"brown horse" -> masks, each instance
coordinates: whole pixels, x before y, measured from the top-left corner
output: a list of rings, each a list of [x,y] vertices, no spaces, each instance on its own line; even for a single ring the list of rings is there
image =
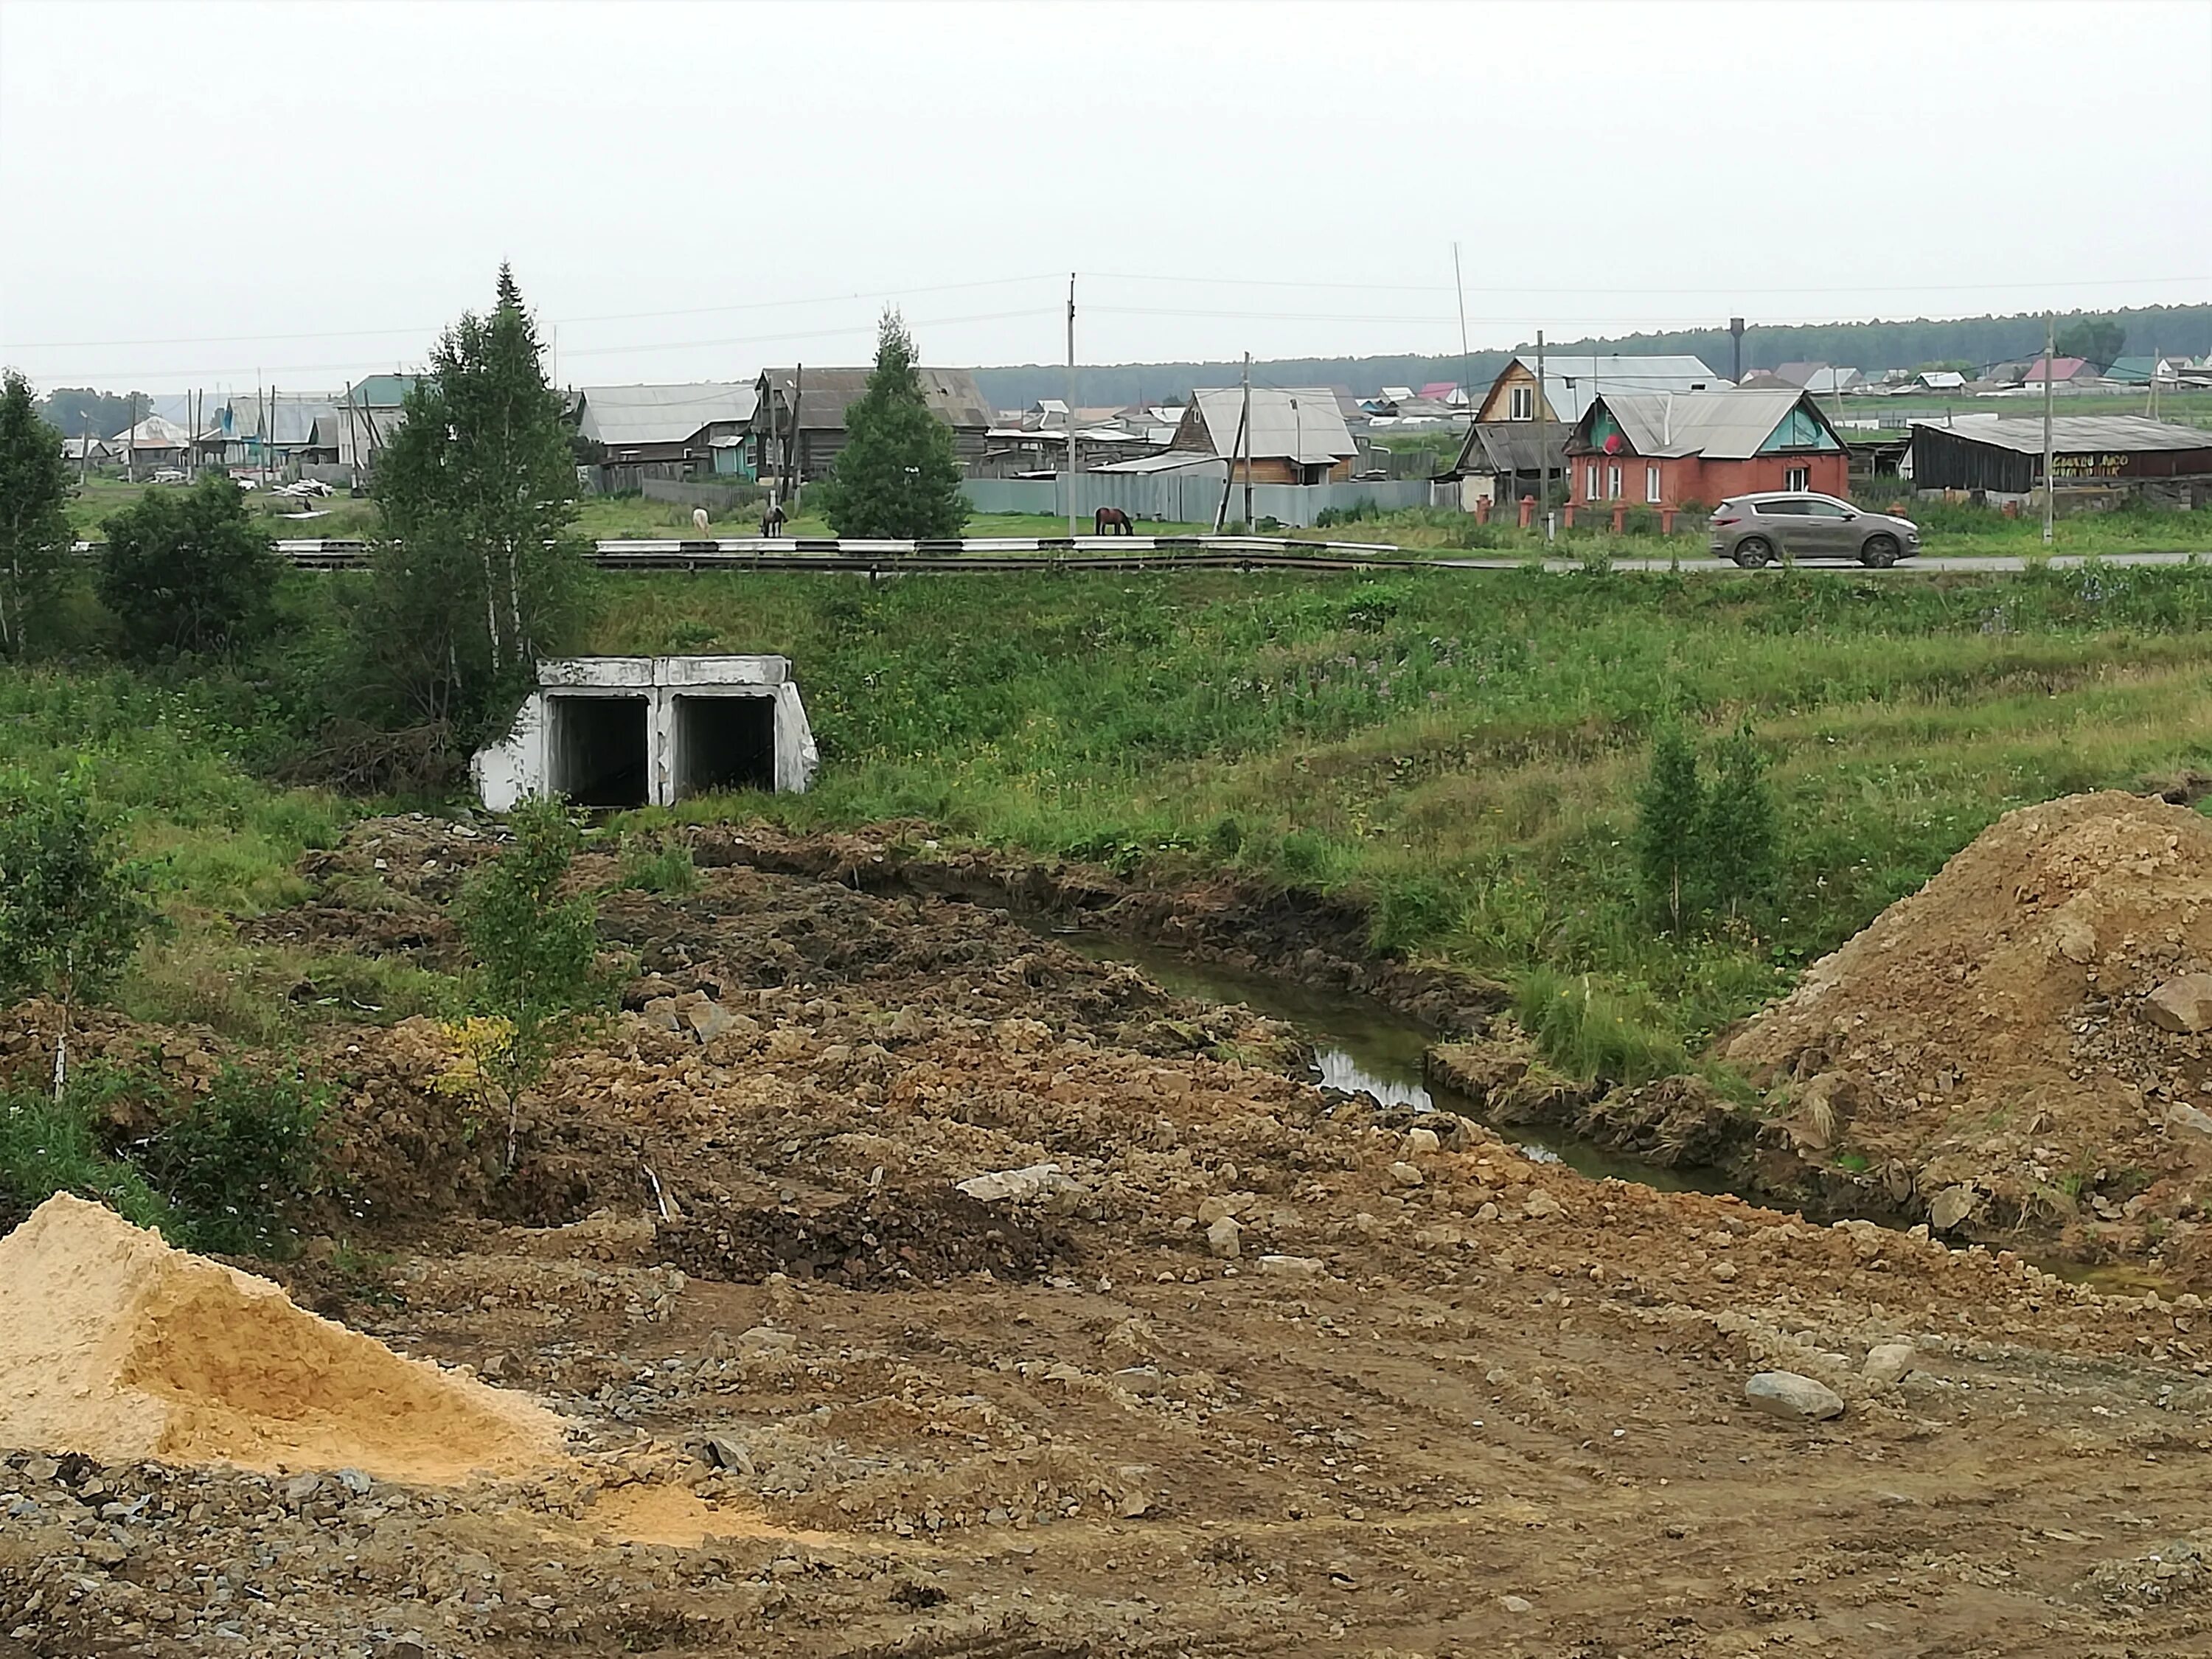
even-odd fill
[[[1094,520],[1094,534],[1103,536],[1110,533],[1127,536],[1134,534],[1133,525],[1127,513],[1118,507],[1104,506],[1097,509]]]

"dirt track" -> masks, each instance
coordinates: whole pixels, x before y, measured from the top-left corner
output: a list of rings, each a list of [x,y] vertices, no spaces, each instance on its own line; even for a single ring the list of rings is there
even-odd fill
[[[339,1124],[353,1209],[325,1223],[384,1254],[318,1248],[282,1272],[298,1297],[394,1344],[541,1394],[576,1422],[574,1468],[466,1492],[85,1464],[44,1447],[0,1464],[0,1653],[627,1653],[902,1654],[2160,1655],[2212,1651],[2205,1314],[2197,1302],[2096,1297],[2008,1259],[1857,1224],[1820,1228],[1729,1200],[1584,1181],[1494,1138],[1291,1082],[1281,1027],[1180,1000],[970,906],[732,866],[690,899],[617,898],[606,924],[646,953],[636,1010],[556,1079],[510,1182],[429,1086],[438,1053],[422,1027],[350,1032],[331,1054],[355,1079]],[[375,928],[334,903],[272,924],[441,945],[436,916],[415,895],[475,854],[462,842],[394,829]],[[1746,1408],[1746,1376],[1772,1367],[1823,1379],[1848,1401],[1839,1419],[1788,1423]],[[972,1199],[953,1182],[1053,1161],[1068,1184],[1031,1198]],[[688,1486],[732,1537],[690,1547],[630,1541],[696,1529]],[[1863,1375],[1870,1347],[1902,1339],[1918,1351],[1900,1383]]]

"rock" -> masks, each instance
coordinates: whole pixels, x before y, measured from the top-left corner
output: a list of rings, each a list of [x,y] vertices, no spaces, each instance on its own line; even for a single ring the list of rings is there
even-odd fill
[[[1401,1186],[1411,1188],[1420,1187],[1425,1184],[1425,1178],[1419,1170],[1413,1165],[1402,1160],[1393,1162],[1389,1167],[1388,1172],[1393,1182]]]
[[[1909,1342],[1880,1344],[1869,1351],[1863,1373],[1870,1382],[1885,1385],[1898,1382],[1912,1371],[1917,1353],[1916,1346]]]
[[[1055,1161],[1021,1168],[984,1174],[956,1183],[956,1190],[984,1202],[1008,1200],[1022,1200],[1068,1189],[1075,1185]]]
[[[1711,1278],[1723,1282],[1732,1282],[1737,1278],[1739,1270],[1733,1261],[1724,1261],[1713,1265],[1710,1271]]]
[[[2164,1114],[2164,1120],[2168,1127],[2196,1134],[2212,1136],[2212,1115],[2185,1103],[2175,1102],[2168,1104]]]
[[[1750,1407],[1784,1419],[1824,1420],[1842,1415],[1845,1402],[1833,1391],[1813,1378],[1786,1371],[1768,1371],[1753,1375],[1745,1386],[1745,1398]]]
[[[1318,1259],[1285,1254],[1267,1254],[1258,1257],[1256,1266],[1262,1275],[1295,1279],[1311,1279],[1324,1276],[1326,1270],[1324,1263]]]
[[[310,1472],[296,1475],[286,1482],[282,1488],[282,1494],[287,1503],[296,1505],[313,1498],[320,1489],[321,1479],[319,1474]]]
[[[2212,1028],[2212,973],[2192,973],[2168,980],[2152,991],[2144,1001],[2143,1012],[2150,1023],[2166,1030],[2179,1033],[2198,1033]]]
[[[1480,1223],[1486,1223],[1498,1219],[1501,1212],[1498,1205],[1492,1201],[1485,1201],[1477,1211],[1474,1218]]]
[[[1506,1612],[1516,1614],[1525,1614],[1534,1612],[1534,1604],[1528,1599],[1518,1595],[1508,1594],[1500,1597],[1500,1604]]]
[[[2052,945],[2058,955],[2078,965],[2087,965],[2095,960],[2098,943],[2094,930],[2085,919],[2062,912],[2055,917],[2051,935]]]
[[[738,1337],[734,1345],[737,1356],[741,1358],[788,1353],[795,1350],[799,1340],[794,1334],[764,1326],[750,1328]]]
[[[356,1468],[348,1468],[338,1470],[335,1478],[348,1493],[354,1496],[364,1496],[373,1489],[373,1480],[366,1473]]]
[[[1210,1196],[1202,1202],[1198,1212],[1198,1219],[1201,1224],[1209,1226],[1222,1218],[1237,1216],[1249,1208],[1257,1197],[1255,1194],[1238,1192],[1224,1195]]]
[[[1240,1237],[1242,1230],[1238,1223],[1231,1217],[1223,1216],[1213,1222],[1206,1230],[1206,1238],[1210,1253],[1218,1259],[1234,1260],[1239,1256],[1241,1250]]]
[[[732,1471],[748,1478],[757,1473],[756,1465],[746,1447],[733,1439],[724,1436],[708,1435],[699,1443],[705,1461],[714,1467]]]
[[[1545,1189],[1539,1188],[1532,1190],[1523,1206],[1523,1214],[1529,1218],[1540,1218],[1561,1213],[1565,1208],[1559,1200]]]
[[[710,1000],[704,1000],[683,1010],[682,1020],[690,1027],[702,1044],[709,1042],[732,1029],[737,1024],[735,1017],[716,1002]]]
[[[1407,1158],[1437,1152],[1441,1145],[1440,1138],[1434,1130],[1423,1127],[1417,1127],[1407,1131],[1402,1150]]]
[[[1980,1195],[1970,1182],[1946,1187],[1929,1201],[1928,1215],[1929,1224],[1934,1232],[1950,1231],[1973,1214]]]
[[[641,1011],[643,1018],[660,1029],[672,1032],[682,1030],[682,1020],[675,999],[668,995],[649,999]]]

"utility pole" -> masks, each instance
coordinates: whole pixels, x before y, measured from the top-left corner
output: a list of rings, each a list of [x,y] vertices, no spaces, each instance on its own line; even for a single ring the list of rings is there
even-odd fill
[[[2046,350],[2044,361],[2045,373],[2043,467],[2045,501],[2043,542],[2047,547],[2054,543],[2055,496],[2053,473],[2053,356],[2055,353],[2055,315],[2046,313]]]
[[[1548,529],[1550,511],[1549,488],[1551,471],[1549,449],[1550,413],[1546,396],[1544,331],[1540,328],[1536,333],[1536,369],[1535,410],[1539,422],[1540,518]]]
[[[1471,357],[1466,318],[1459,244],[1455,240],[1452,246],[1455,275],[1455,284],[1462,340],[1462,393],[1468,404],[1472,420]]]
[[[129,398],[130,424],[126,433],[126,481],[136,483],[136,428],[138,422],[137,408],[139,397],[134,392]]]
[[[1067,487],[1066,502],[1067,533],[1072,542],[1077,533],[1077,485],[1076,416],[1077,380],[1075,344],[1076,298],[1076,273],[1071,271],[1066,319],[1067,374],[1066,382],[1066,456]]]
[[[1240,434],[1243,446],[1243,520],[1248,534],[1251,533],[1253,495],[1252,463],[1253,441],[1250,418],[1250,381],[1249,372],[1250,355],[1249,350],[1244,353],[1242,381],[1242,413],[1240,416]]]

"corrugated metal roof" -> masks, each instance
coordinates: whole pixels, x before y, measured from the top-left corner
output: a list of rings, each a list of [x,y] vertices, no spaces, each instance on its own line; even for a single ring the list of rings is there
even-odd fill
[[[1740,459],[1753,457],[1792,409],[1807,401],[1807,394],[1795,390],[1747,390],[1730,388],[1720,391],[1648,393],[1602,392],[1601,399],[1638,455],[1646,457],[1701,455],[1708,459]]]
[[[336,413],[337,405],[328,398],[279,394],[273,399],[249,394],[234,394],[210,412],[200,438],[239,442],[266,437],[276,447],[313,447],[317,423]]]
[[[2134,416],[2055,416],[2051,422],[2055,453],[2212,450],[2212,431]],[[2043,422],[2040,416],[1998,418],[1950,426],[1940,420],[1916,421],[1913,428],[1929,427],[1975,443],[2040,455],[2043,449]]]
[[[1170,451],[1159,454],[1140,457],[1085,471],[1118,473],[1153,473],[1179,471],[1194,467],[1227,466],[1226,457],[1206,455],[1195,451]]]
[[[1628,392],[1686,392],[1726,386],[1729,382],[1694,356],[1565,355],[1547,352],[1544,358],[1545,399],[1557,417],[1570,423],[1580,419],[1595,396],[1615,391]],[[1516,360],[1533,374],[1537,368],[1534,354],[1522,354]]]
[[[394,373],[373,374],[351,385],[339,400],[340,404],[350,401],[356,408],[396,409],[401,406],[420,376]]]
[[[782,408],[790,406],[794,375],[799,375],[799,423],[802,429],[842,428],[848,407],[865,393],[872,368],[806,368],[802,372],[784,368],[764,369],[757,385],[773,393]],[[956,428],[987,429],[997,424],[995,413],[968,369],[916,368],[927,402],[933,411]]]
[[[106,441],[116,448],[178,448],[188,447],[191,441],[191,433],[181,425],[157,415],[149,416]]]
[[[750,383],[686,383],[583,387],[580,391],[580,432],[585,437],[612,447],[684,442],[709,423],[750,422],[757,401],[757,386]]]
[[[1564,468],[1565,443],[1570,429],[1563,425],[1543,426],[1532,422],[1498,422],[1477,424],[1469,429],[1468,437],[1448,477],[1458,477],[1474,473],[1498,474],[1539,471],[1548,453],[1550,469],[1556,472]]]
[[[1251,433],[1247,452],[1255,459],[1291,459],[1302,465],[1320,465],[1358,453],[1331,390],[1322,387],[1253,387],[1251,391]],[[1193,392],[1215,453],[1226,457],[1236,450],[1243,395],[1242,387],[1195,389]]]

